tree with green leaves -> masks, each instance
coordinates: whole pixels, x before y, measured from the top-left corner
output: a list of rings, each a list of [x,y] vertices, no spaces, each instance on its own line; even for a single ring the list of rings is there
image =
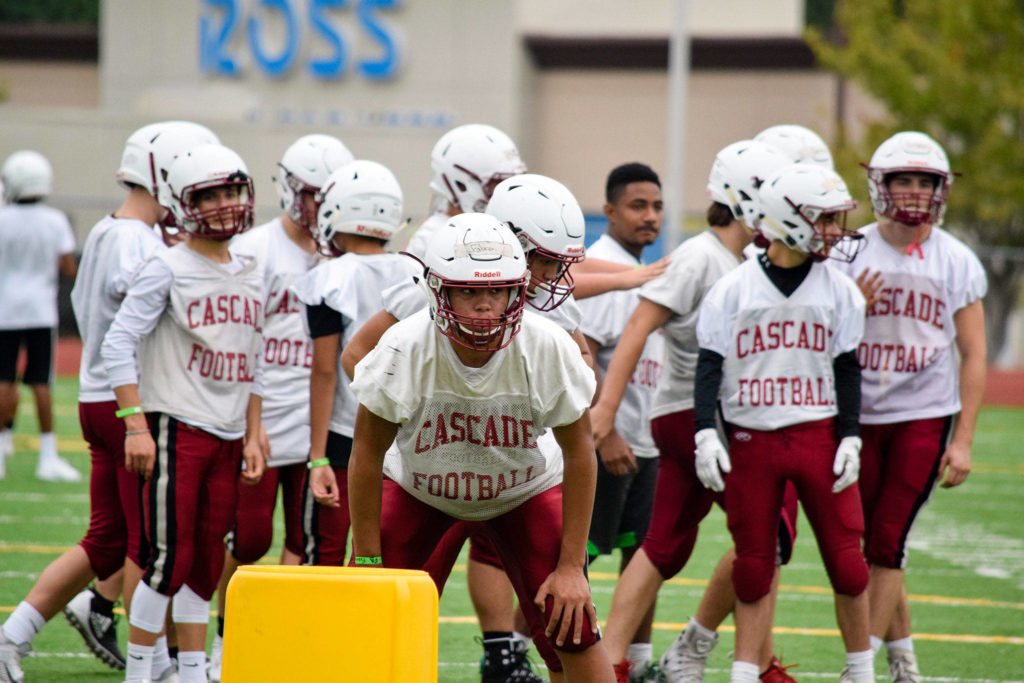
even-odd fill
[[[1024,70],[1024,3],[1020,0],[840,0],[836,6],[838,38],[828,39],[817,29],[808,29],[806,37],[820,62],[856,84],[886,106],[891,120],[871,122],[863,139],[850,142],[841,130],[836,165],[846,178],[864,177],[853,163],[867,160],[879,143],[898,130],[919,130],[932,136],[946,148],[953,171],[958,174],[949,197],[946,226],[972,243],[988,270],[990,289],[985,301],[990,352],[1000,350],[1006,335],[1006,318],[1017,302],[1024,279]],[[852,189],[866,200],[866,183],[851,183]]]

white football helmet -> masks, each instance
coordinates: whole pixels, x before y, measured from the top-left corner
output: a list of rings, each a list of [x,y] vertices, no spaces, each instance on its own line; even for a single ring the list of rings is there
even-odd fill
[[[834,168],[833,158],[827,145],[821,137],[811,129],[795,124],[782,124],[767,128],[756,135],[753,139],[773,146],[787,154],[793,163],[808,163],[818,165],[830,169]]]
[[[164,180],[171,161],[185,148],[201,144],[219,144],[219,139],[211,130],[200,124],[188,121],[164,121],[146,125],[131,134],[127,140],[122,154],[121,163],[115,175],[118,184],[126,190],[135,185],[142,187],[155,197],[159,196],[159,183]],[[154,156],[158,147],[162,148],[165,158],[173,148],[175,153],[168,159],[159,160]],[[172,145],[166,137],[173,133],[182,143]],[[162,167],[159,161],[163,161],[163,175],[157,170]]]
[[[252,227],[254,199],[252,179],[243,160],[232,150],[221,145],[208,144],[195,147],[180,155],[172,164],[168,173],[167,182],[171,199],[170,208],[179,227],[196,236],[216,240],[225,240]],[[233,186],[238,192],[238,203],[201,211],[196,205],[197,194],[204,190],[222,186]]]
[[[13,203],[24,200],[35,199],[42,199],[49,195],[52,187],[53,173],[52,168],[48,160],[41,153],[31,150],[21,150],[13,153],[5,160],[0,171],[0,180],[3,186],[4,199],[5,203]]]
[[[354,160],[353,155],[341,141],[333,136],[322,134],[309,134],[301,137],[286,149],[278,165],[281,171],[275,179],[282,210],[294,221],[316,238],[317,216],[315,212],[311,214],[305,211],[301,196],[302,191],[317,195],[331,173]]]
[[[341,253],[334,243],[334,237],[339,233],[353,234],[388,241],[402,223],[403,194],[400,185],[389,169],[377,162],[366,160],[356,160],[337,169],[327,177],[317,198],[318,206],[317,235],[322,253],[337,256]]]
[[[585,257],[585,222],[583,214],[574,196],[563,184],[547,176],[526,173],[504,180],[497,185],[488,204],[486,213],[508,223],[518,237],[529,262],[535,253],[559,262],[561,266],[555,279],[549,280],[531,275],[531,283],[527,293],[528,301],[533,307],[544,311],[557,308],[574,290],[574,281],[569,268],[571,264],[583,261]],[[545,292],[549,296],[539,297],[540,292]]]
[[[749,229],[754,231],[758,216],[758,191],[762,183],[776,170],[792,163],[788,156],[780,150],[765,143],[754,140],[741,140],[727,146],[717,153],[709,174],[707,192],[711,200],[729,207],[734,218],[744,222]]]
[[[868,167],[868,177],[869,193],[874,213],[880,216],[884,216],[909,226],[940,225],[944,217],[947,196],[953,179],[946,153],[938,142],[922,132],[906,131],[895,134],[880,145],[875,152]],[[888,176],[906,172],[926,173],[936,177],[936,185],[926,208],[901,208],[898,204],[906,204],[912,193],[899,193],[895,195],[888,189]]]
[[[443,135],[434,146],[431,155],[431,190],[464,212],[483,212],[496,185],[503,179],[526,172],[526,168],[513,141],[499,129],[483,124],[467,124],[455,128]]]
[[[779,240],[790,248],[809,254],[816,262],[829,257],[851,262],[858,252],[862,235],[855,231],[846,231],[846,215],[857,206],[841,177],[833,171],[820,166],[808,164],[793,164],[779,169],[762,184],[759,192],[760,214],[758,225],[760,232],[770,240]],[[817,222],[823,215],[835,215],[838,230],[823,232]]]
[[[519,241],[507,224],[490,215],[477,213],[465,213],[451,218],[434,235],[424,256],[424,279],[433,320],[441,332],[459,345],[472,350],[495,350],[507,346],[518,332],[521,322],[528,276],[526,258]],[[459,315],[453,309],[449,295],[449,288],[507,288],[509,292],[507,308],[498,315],[485,317]]]

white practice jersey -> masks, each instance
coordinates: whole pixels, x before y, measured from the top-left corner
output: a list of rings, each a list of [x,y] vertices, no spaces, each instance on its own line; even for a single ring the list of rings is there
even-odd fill
[[[57,209],[38,203],[0,206],[0,329],[7,330],[56,327],[58,323],[57,299],[59,278],[59,259],[61,255],[73,253],[76,247],[74,236],[67,217]]]
[[[425,220],[411,237],[404,251],[414,255],[420,259],[424,258],[428,244],[434,233],[447,222],[450,218],[446,213],[433,213]]]
[[[596,386],[594,376],[583,360],[578,346],[552,323],[531,313],[524,314],[520,331],[506,348],[498,352],[480,369],[462,365],[448,338],[441,334],[425,310],[389,328],[376,348],[358,364],[352,388],[360,403],[377,416],[400,425],[395,442],[385,459],[385,473],[414,497],[454,517],[469,520],[487,520],[503,513],[562,481],[562,458],[552,439],[541,438],[546,429],[575,423],[590,405]]]
[[[108,215],[99,221],[91,230],[83,248],[76,279],[71,294],[71,300],[82,342],[82,353],[79,378],[79,401],[85,403],[112,401],[115,397],[100,351],[104,336],[110,327],[135,275],[149,258],[166,247],[152,227],[139,220]]]
[[[253,259],[235,257],[230,264],[213,262],[182,243],[159,252],[140,269],[104,340],[101,352],[113,387],[137,383],[142,406],[147,411],[160,411],[226,440],[243,437],[250,394],[262,395],[262,376],[259,363],[263,316],[263,280]],[[133,359],[137,348],[138,370]]]
[[[293,285],[293,291],[304,304],[312,306],[325,304],[342,315],[343,329],[339,349],[343,349],[362,325],[382,308],[381,292],[402,280],[412,281],[412,276],[421,270],[414,260],[399,254],[361,255],[349,253],[322,263]],[[329,430],[348,437],[353,437],[357,402],[346,379],[347,375],[341,365],[339,356],[337,370],[338,376]]]
[[[648,337],[632,376],[626,388],[615,416],[615,430],[628,443],[635,457],[657,457],[659,453],[650,431],[650,412],[653,398],[661,375],[663,354],[663,338],[659,329]],[[581,300],[578,304],[583,314],[582,333],[599,345],[596,362],[602,373],[606,373],[613,354],[628,320],[639,302],[638,289],[618,290]],[[605,233],[587,251],[587,256],[634,267],[642,263]]]
[[[854,263],[837,265],[853,278],[866,268],[873,272],[880,272],[884,284],[880,293],[883,298],[868,311],[864,337],[857,350],[862,370],[862,398],[861,421],[866,424],[884,424],[951,415],[960,411],[958,361],[956,355],[954,314],[962,308],[982,298],[987,290],[986,276],[980,261],[968,247],[944,230],[933,227],[929,237],[921,245],[921,255],[909,255],[893,247],[883,239],[875,223],[860,230],[864,235],[864,244]]]
[[[654,418],[694,408],[694,383],[699,348],[696,331],[700,303],[716,281],[741,263],[710,229],[680,244],[671,254],[669,267],[661,276],[644,284],[639,291],[639,296],[668,309],[673,312],[661,328],[664,335],[664,361],[666,365],[652,402],[650,417]]]
[[[836,356],[856,349],[863,335],[865,302],[855,282],[839,271],[819,263],[814,264],[804,280],[789,297],[784,296],[771,281],[757,260],[744,263],[723,276],[709,291],[700,308],[697,330],[698,345],[724,356],[722,400],[725,419],[736,426],[759,430],[773,430],[792,425],[820,420],[837,415],[833,362]]]
[[[306,329],[304,307],[290,287],[322,260],[318,253],[309,254],[287,234],[280,218],[271,221],[233,238],[230,249],[233,253],[255,259],[263,277],[265,322],[263,327],[262,352],[264,395],[262,406],[262,421],[270,441],[271,455],[268,465],[275,467],[305,461],[308,456],[310,438],[309,415],[309,381],[312,364],[312,342]]]

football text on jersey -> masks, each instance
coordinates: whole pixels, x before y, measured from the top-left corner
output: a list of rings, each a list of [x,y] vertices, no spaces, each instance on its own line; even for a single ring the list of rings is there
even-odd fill
[[[496,474],[488,474],[466,471],[428,474],[419,472],[412,472],[412,485],[415,490],[426,491],[429,495],[455,500],[461,497],[464,501],[483,500],[490,500],[498,497],[503,491],[523,485],[535,478],[534,466],[527,466],[524,470],[514,469]]]
[[[540,435],[533,430],[533,422],[506,415],[480,415],[458,412],[453,412],[448,415],[441,413],[433,420],[425,420],[416,437],[415,454],[421,454],[449,443],[467,442],[474,445],[489,447],[530,449],[537,449],[536,437]]]

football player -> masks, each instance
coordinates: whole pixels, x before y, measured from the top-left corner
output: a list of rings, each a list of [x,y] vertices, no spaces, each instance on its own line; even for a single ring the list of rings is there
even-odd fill
[[[893,681],[907,682],[921,680],[913,649],[904,582],[910,529],[937,483],[946,488],[962,485],[970,470],[971,446],[985,383],[986,341],[982,300],[987,288],[985,272],[976,256],[965,244],[940,227],[953,178],[945,151],[935,140],[920,132],[897,132],[877,148],[868,167],[869,194],[877,221],[861,229],[865,245],[855,264],[841,265],[849,275],[877,283],[867,314],[864,338],[857,349],[863,377],[862,437],[864,441],[860,486],[866,523],[865,550],[870,568],[871,633],[872,649],[877,652],[884,641]]]
[[[732,681],[758,682],[760,651],[771,626],[779,515],[787,482],[793,483],[815,534],[834,591],[837,620],[847,655],[841,680],[867,683],[874,680],[868,632],[867,567],[860,545],[864,522],[856,483],[859,466],[859,367],[855,351],[863,333],[865,300],[854,280],[819,262],[827,258],[852,258],[860,235],[846,230],[845,215],[856,206],[840,176],[817,165],[796,164],[779,169],[764,181],[758,193],[760,232],[771,241],[765,253],[724,274],[712,287],[701,303],[696,330],[699,345],[694,392],[695,467],[702,484],[715,491],[725,491],[726,518],[736,548],[731,577],[737,598],[735,609],[736,637]],[[728,454],[715,428],[720,388],[724,418],[731,428]]]
[[[422,277],[430,296],[430,307],[389,328],[378,346],[357,365],[352,388],[360,403],[349,476],[355,564],[422,567],[447,529],[461,519],[480,527],[492,542],[511,578],[536,640],[551,640],[561,661],[551,663],[553,680],[612,681],[611,667],[597,638],[596,618],[585,573],[587,528],[593,499],[595,460],[586,413],[596,382],[572,341],[553,323],[523,312],[528,284],[526,256],[511,230],[490,215],[466,214],[452,218],[428,245]],[[548,427],[561,450],[541,441]],[[385,464],[385,453],[394,441],[396,447]]]
[[[263,325],[263,279],[255,260],[230,253],[229,240],[252,225],[253,185],[244,162],[234,151],[213,143],[193,148],[173,161],[166,180],[177,225],[188,234],[182,243],[157,253],[136,276],[100,349],[126,429],[125,454],[128,468],[146,478],[142,495],[149,551],[142,579],[132,597],[126,681],[152,680],[152,653],[164,624],[171,596],[179,646],[178,663],[181,682],[206,681],[205,647],[210,598],[216,588],[224,560],[223,540],[233,524],[238,477],[251,484],[258,483],[265,465],[261,436],[261,333]]]

